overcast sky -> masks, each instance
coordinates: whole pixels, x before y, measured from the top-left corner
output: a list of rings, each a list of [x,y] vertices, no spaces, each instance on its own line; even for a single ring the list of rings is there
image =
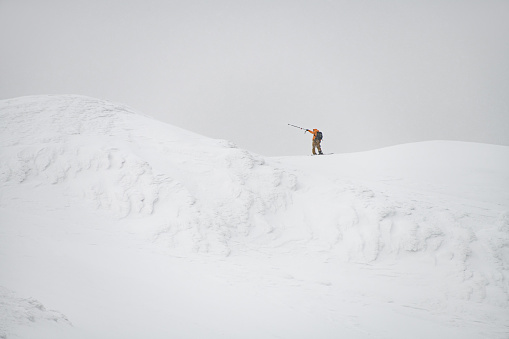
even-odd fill
[[[401,143],[439,139],[463,140],[509,145],[509,1],[505,0],[411,0],[366,0],[346,1],[324,0],[96,0],[0,0],[0,99],[37,94],[80,94],[123,103],[165,122],[211,137],[231,140],[241,147],[263,155],[287,155],[310,154],[311,136],[286,124],[322,129],[324,135],[323,148],[325,152],[348,152],[372,149]]]

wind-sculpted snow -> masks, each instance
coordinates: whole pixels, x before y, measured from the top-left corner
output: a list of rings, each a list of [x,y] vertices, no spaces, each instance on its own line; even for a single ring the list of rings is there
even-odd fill
[[[49,300],[77,326],[98,329],[82,337],[118,337],[359,338],[449,337],[454,338],[507,338],[509,325],[509,147],[440,141],[403,145],[363,153],[308,157],[265,158],[238,148],[229,141],[209,139],[158,121],[120,105],[81,96],[39,96],[0,101],[0,272],[0,285],[44,301]],[[13,296],[7,289],[2,298],[8,301],[7,317],[2,326],[13,328],[18,312],[12,309]],[[121,331],[114,326],[116,313],[129,318]],[[63,276],[70,281],[57,294],[53,287]],[[80,337],[69,329],[61,337]],[[72,293],[82,295],[76,302],[68,297]],[[91,308],[101,315],[88,315]]]
[[[63,185],[65,194],[71,197],[83,197],[97,208],[109,210],[123,218],[136,215],[153,216],[148,223],[156,236],[174,246],[187,248],[194,251],[229,252],[228,241],[234,235],[247,235],[258,226],[252,223],[254,216],[270,213],[287,204],[288,193],[295,188],[295,178],[282,170],[266,164],[263,158],[237,148],[232,143],[222,140],[211,140],[153,120],[122,106],[86,97],[72,96],[42,96],[3,101],[0,108],[2,116],[0,174],[0,183],[12,187],[19,184],[30,185]]]
[[[29,326],[35,323],[42,323],[40,322],[53,323],[51,322],[62,324],[65,326],[73,326],[66,317],[60,313],[56,311],[46,309],[40,302],[32,298],[23,298],[16,296],[14,292],[0,286],[0,338],[4,339],[11,338],[11,334],[21,327]]]

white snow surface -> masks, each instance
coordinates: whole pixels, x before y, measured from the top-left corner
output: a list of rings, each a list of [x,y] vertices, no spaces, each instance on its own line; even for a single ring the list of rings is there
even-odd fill
[[[82,96],[28,96],[0,102],[0,338],[377,338],[509,338],[509,147],[449,141],[436,141],[402,145],[361,153],[314,156],[267,158],[238,148],[230,141],[210,139],[155,120],[121,105]]]

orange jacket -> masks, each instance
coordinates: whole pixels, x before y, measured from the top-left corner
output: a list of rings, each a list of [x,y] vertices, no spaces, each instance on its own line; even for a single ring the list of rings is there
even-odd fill
[[[315,139],[316,135],[319,130],[317,129],[313,129],[313,131],[312,131],[308,129],[305,131],[307,131],[313,134],[313,140]]]

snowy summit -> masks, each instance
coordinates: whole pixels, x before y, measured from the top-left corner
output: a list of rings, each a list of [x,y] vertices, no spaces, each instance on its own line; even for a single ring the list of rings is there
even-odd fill
[[[231,141],[210,139],[155,120],[121,105],[86,97],[69,95],[21,97],[0,102],[0,338],[254,338],[462,338],[509,338],[509,147],[462,142],[436,141],[401,145],[367,152],[319,156],[265,157],[237,148]]]

